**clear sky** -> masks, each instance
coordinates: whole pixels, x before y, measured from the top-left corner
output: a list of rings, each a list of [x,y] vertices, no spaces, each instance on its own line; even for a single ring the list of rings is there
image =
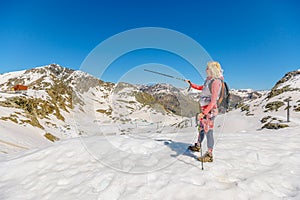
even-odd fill
[[[202,45],[213,59],[219,61],[224,69],[224,75],[231,88],[242,88],[269,89],[287,72],[300,69],[300,1],[294,0],[235,0],[192,0],[102,0],[96,1],[36,0],[18,1],[0,0],[0,73],[32,68],[53,63],[75,69],[80,69],[81,64],[89,53],[101,42],[116,34],[131,29],[145,27],[159,27],[171,29],[187,35]],[[168,66],[185,62],[167,52],[148,49],[144,51],[131,52],[118,60],[113,64],[127,65],[127,70],[137,66],[147,66],[147,63],[156,63]],[[204,81],[196,76],[190,68],[176,68],[179,76],[190,79],[196,83],[200,84]],[[116,74],[120,71],[117,66],[106,71],[105,81],[116,81]]]

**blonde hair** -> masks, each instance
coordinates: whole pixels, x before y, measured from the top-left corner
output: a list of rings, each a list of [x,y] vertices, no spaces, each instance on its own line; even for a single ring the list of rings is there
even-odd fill
[[[221,78],[223,75],[223,69],[221,67],[220,63],[215,61],[211,61],[207,63],[207,65],[209,72],[209,76],[211,76],[213,78]]]

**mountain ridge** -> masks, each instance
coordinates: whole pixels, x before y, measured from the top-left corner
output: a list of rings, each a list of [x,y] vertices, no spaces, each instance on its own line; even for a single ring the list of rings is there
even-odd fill
[[[1,111],[0,120],[0,130],[7,134],[0,138],[7,142],[16,144],[21,141],[16,141],[18,133],[8,131],[13,128],[17,132],[28,132],[24,129],[36,132],[38,136],[52,142],[61,139],[86,135],[94,135],[101,134],[101,125],[115,123],[117,128],[125,131],[129,128],[127,124],[134,126],[138,124],[144,124],[159,123],[163,126],[170,126],[175,123],[180,123],[184,118],[173,113],[167,109],[151,95],[139,90],[138,86],[122,83],[116,84],[103,81],[84,72],[68,69],[56,64],[53,64],[22,71],[6,73],[0,76],[0,107]],[[30,88],[26,91],[13,91],[12,88],[16,85],[26,85]],[[33,138],[28,138],[27,145],[36,147],[35,143]],[[7,145],[3,145],[4,152],[8,152],[11,149]],[[99,130],[97,130],[92,126],[99,126]]]
[[[0,75],[0,107],[1,111],[0,120],[0,131],[4,133],[0,138],[5,143],[0,144],[0,150],[4,152],[17,151],[14,147],[9,147],[8,143],[32,148],[51,142],[74,137],[103,134],[106,124],[114,124],[118,131],[111,130],[112,135],[116,132],[128,133],[138,126],[153,126],[157,128],[170,127],[181,127],[191,124],[190,120],[199,110],[198,100],[200,92],[193,90],[189,92],[185,89],[180,89],[168,84],[134,85],[127,83],[116,83],[105,82],[84,72],[63,67],[57,64],[51,64],[44,66],[16,72],[11,72]],[[270,91],[238,90],[231,90],[231,109],[239,108],[242,115],[251,116],[255,113],[261,122],[261,127],[270,128],[283,124],[282,118],[276,117],[278,109],[283,116],[284,108],[284,97],[291,95],[297,99],[292,100],[293,112],[300,112],[300,102],[298,97],[299,89],[299,71],[287,73]],[[15,92],[11,89],[17,84],[30,86],[27,92]],[[28,134],[28,139],[22,143],[16,139],[20,133]],[[93,127],[98,126],[98,130]]]
[[[287,109],[289,109],[292,116],[296,118],[300,116],[300,79],[300,70],[296,70],[291,72],[286,73],[280,80],[276,82],[272,89],[268,92],[262,95],[261,97],[254,100],[249,100],[242,103],[238,106],[244,114],[250,116],[255,115],[260,116],[261,128],[275,129],[284,128],[290,126],[295,126],[299,124],[295,119],[293,124],[289,124],[287,117]],[[287,102],[289,100],[290,107],[288,107]]]

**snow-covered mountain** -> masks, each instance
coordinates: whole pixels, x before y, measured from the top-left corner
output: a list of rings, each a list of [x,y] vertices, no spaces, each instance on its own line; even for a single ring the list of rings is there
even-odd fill
[[[104,82],[86,73],[65,68],[56,64],[55,64],[17,72],[13,72],[0,75],[0,133],[0,149],[2,153],[6,153],[39,146],[56,140],[79,136],[80,135],[97,135],[102,134],[105,124],[115,123],[117,128],[124,131],[129,128],[128,124],[135,126],[154,123],[163,126],[173,125],[182,121],[182,117],[175,115],[158,102],[154,97],[149,94],[142,91],[136,86],[125,83],[120,83],[116,85],[112,83]],[[13,91],[12,88],[17,85],[24,85],[30,88],[26,91]],[[20,135],[26,135],[25,139],[19,140]]]
[[[158,126],[181,126],[187,123],[187,117],[192,117],[200,110],[197,101],[199,97],[199,91],[194,90],[188,91],[166,84],[158,84],[145,86],[122,83],[115,84],[102,81],[86,73],[65,68],[56,64],[39,67],[32,69],[8,73],[0,75],[0,131],[4,133],[0,137],[0,152],[5,153],[38,147],[57,140],[86,135],[100,135],[107,131],[105,127],[115,123],[117,131],[125,132],[139,126],[153,125]],[[280,107],[282,117],[276,119],[277,113],[269,113],[277,110],[273,108],[283,106],[285,96],[293,96],[291,104],[295,111],[299,111],[299,100],[297,96],[299,92],[299,70],[288,74],[278,82],[270,92],[259,92],[251,90],[231,90],[231,106],[240,107],[249,116],[256,112],[265,127],[277,126],[282,122],[284,114],[284,107]],[[25,85],[30,88],[25,92],[18,92],[11,90],[15,85]],[[19,142],[20,135],[27,135]],[[268,108],[262,112],[262,108]],[[112,135],[116,130],[112,129]]]
[[[230,89],[230,106],[233,108],[237,106],[241,103],[248,100],[253,100],[259,98],[268,92],[269,91],[256,91],[252,89]]]
[[[150,94],[155,97],[156,100],[168,110],[175,114],[182,116],[190,117],[195,116],[196,113],[199,112],[199,105],[197,102],[198,99],[192,98],[194,97],[193,93],[189,93],[186,89],[180,89],[173,86],[169,84],[155,84],[147,86],[143,85],[138,88],[144,92]],[[198,93],[199,95],[199,90]]]
[[[288,73],[283,76],[283,78],[278,81],[270,91],[265,93],[259,98],[253,100],[249,100],[244,102],[238,106],[247,116],[251,116],[260,117],[261,128],[268,128],[272,129],[283,128],[289,126],[293,126],[293,124],[287,124],[287,110],[288,106],[287,102],[289,99],[290,109],[290,117],[296,120],[300,115],[300,70],[296,70]]]
[[[280,80],[271,91],[254,100],[247,100],[240,108],[218,116],[215,121],[214,136],[214,163],[204,163],[204,171],[197,158],[201,152],[194,153],[187,150],[188,145],[195,142],[197,137],[197,127],[185,125],[188,121],[168,111],[154,96],[159,94],[159,90],[155,91],[155,87],[161,89],[165,87],[163,93],[173,95],[178,91],[172,87],[160,85],[141,91],[140,86],[123,83],[116,85],[104,82],[78,71],[68,70],[56,65],[50,65],[25,73],[27,71],[4,74],[1,79],[0,132],[0,199],[8,200],[55,199],[217,199],[299,199],[300,157],[299,70],[289,73]],[[260,129],[265,123],[261,124],[260,120],[269,115],[273,117],[265,118],[266,122],[279,120],[290,126],[279,130]],[[291,96],[291,122],[284,122],[285,112],[282,102]],[[11,92],[10,88],[18,83],[30,86],[26,94]],[[48,146],[49,142],[43,135],[47,132],[51,133],[50,139],[69,137]],[[49,75],[41,79],[40,70]],[[86,137],[69,138],[80,134]],[[204,139],[203,152],[207,150]],[[65,77],[63,83],[59,76]]]

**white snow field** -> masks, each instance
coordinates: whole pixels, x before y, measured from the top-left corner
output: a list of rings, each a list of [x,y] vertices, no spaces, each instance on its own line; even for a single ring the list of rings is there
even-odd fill
[[[201,162],[195,160],[201,153],[192,153],[186,150],[187,146],[194,142],[196,138],[196,127],[190,127],[179,129],[172,127],[156,130],[155,126],[136,127],[129,132],[119,133],[114,124],[110,129],[107,124],[103,130],[110,133],[109,135],[93,136],[63,140],[55,143],[54,145],[46,144],[42,147],[8,154],[1,154],[0,161],[0,200],[49,199],[102,199],[191,199],[235,199],[239,200],[248,199],[300,199],[300,127],[298,118],[291,118],[291,127],[277,130],[259,130],[258,119],[244,116],[238,111],[234,111],[219,117],[216,122],[214,158],[214,163],[204,163],[204,170],[201,169]],[[112,130],[116,131],[114,135],[110,134]]]

